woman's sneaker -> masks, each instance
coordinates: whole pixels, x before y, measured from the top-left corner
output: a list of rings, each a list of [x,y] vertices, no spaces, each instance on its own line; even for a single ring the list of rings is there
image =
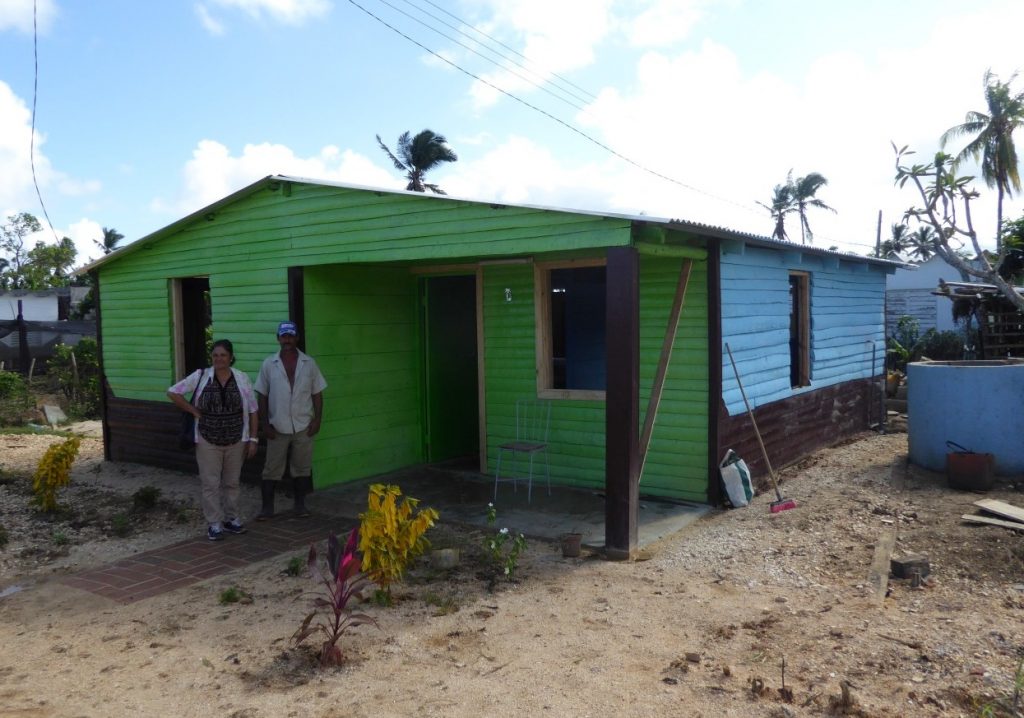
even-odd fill
[[[223,524],[223,530],[232,534],[242,534],[246,532],[246,529],[241,522],[236,519],[229,520]]]
[[[208,527],[208,532],[207,536],[210,541],[220,541],[224,539],[224,535],[222,530],[219,524],[213,524]]]

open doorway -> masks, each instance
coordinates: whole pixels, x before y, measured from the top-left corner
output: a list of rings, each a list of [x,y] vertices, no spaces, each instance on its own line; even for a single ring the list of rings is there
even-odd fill
[[[478,465],[479,449],[479,428],[476,283],[476,275],[421,277],[423,355],[425,399],[425,455],[427,461],[433,463],[463,458]]]
[[[176,378],[180,379],[197,369],[207,367],[212,337],[211,331],[212,321],[212,310],[208,277],[189,277],[172,280],[175,368]]]

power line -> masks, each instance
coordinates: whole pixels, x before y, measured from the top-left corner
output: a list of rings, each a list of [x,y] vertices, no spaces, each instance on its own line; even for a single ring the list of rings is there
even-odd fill
[[[438,9],[475,33],[496,44],[527,62],[531,62],[526,56],[492,36],[478,29],[430,0],[423,0],[428,4]],[[545,72],[571,88],[582,93],[582,97],[574,92],[561,88],[560,89],[576,99],[585,102],[593,101],[597,99],[594,94],[568,80],[557,73],[540,68]],[[421,12],[444,25],[456,31],[482,47],[487,45],[473,38],[459,27],[453,25],[417,6],[410,0],[402,0],[407,4],[417,8]],[[531,70],[521,63],[492,48],[487,48],[492,52],[539,77],[540,74]]]
[[[34,143],[38,89],[38,43],[37,20],[37,0],[33,0],[33,37],[34,71],[33,97],[32,108],[30,142],[30,163],[34,187],[45,217],[57,243],[60,244],[52,222],[50,219],[38,185],[34,160]]]
[[[762,215],[751,207],[713,194],[656,171],[626,156],[567,122],[487,80],[469,71],[398,29],[354,0],[348,0],[348,2],[393,32],[464,74],[478,81],[530,109],[541,114],[637,169],[691,191],[755,214]]]
[[[386,0],[378,1],[414,21],[470,52],[504,70],[542,91],[582,112],[586,112],[586,108],[554,92],[550,89],[530,79],[472,48],[423,21],[398,8]],[[513,60],[514,64],[529,72],[533,72]],[[504,60],[508,59],[495,51]],[[489,53],[494,51],[487,47]]]

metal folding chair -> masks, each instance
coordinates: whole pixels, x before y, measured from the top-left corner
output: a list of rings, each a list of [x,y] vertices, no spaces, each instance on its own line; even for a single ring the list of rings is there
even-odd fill
[[[516,401],[516,440],[498,445],[498,455],[495,476],[494,499],[497,500],[498,483],[503,482],[512,482],[515,493],[519,479],[526,479],[528,486],[528,502],[532,501],[532,483],[535,458],[542,453],[549,496],[551,492],[548,453],[548,440],[550,423],[551,401],[531,399],[521,399]],[[523,454],[528,459],[528,470],[525,478],[516,474],[517,459]],[[511,453],[512,469],[509,475],[501,477],[502,460],[507,451]]]

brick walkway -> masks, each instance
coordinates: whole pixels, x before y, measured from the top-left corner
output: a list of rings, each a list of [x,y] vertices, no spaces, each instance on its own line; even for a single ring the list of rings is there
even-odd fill
[[[282,515],[269,522],[254,522],[247,525],[248,531],[242,535],[227,535],[223,541],[211,542],[203,535],[126,558],[111,564],[62,577],[60,583],[127,604],[164,593],[227,573],[286,552],[302,549],[303,556],[310,543],[324,541],[332,530],[341,536],[351,529],[355,522],[315,514],[305,520]]]

